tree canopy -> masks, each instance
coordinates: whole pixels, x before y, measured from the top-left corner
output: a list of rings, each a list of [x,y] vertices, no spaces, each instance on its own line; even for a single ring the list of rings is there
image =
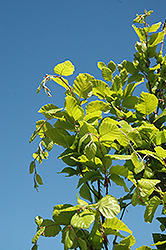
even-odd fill
[[[36,217],[37,231],[32,240],[32,250],[36,250],[38,246],[38,240],[40,236],[47,237],[54,237],[61,232],[64,249],[97,250],[103,249],[126,250],[131,249],[136,240],[128,226],[122,220],[127,207],[139,205],[145,206],[144,219],[146,223],[152,223],[157,207],[162,205],[162,216],[156,218],[161,224],[161,231],[164,232],[166,225],[166,172],[166,112],[165,107],[166,99],[165,95],[166,87],[166,57],[163,53],[163,45],[166,24],[157,23],[150,25],[146,19],[154,12],[145,10],[144,14],[137,14],[132,26],[138,37],[135,47],[136,51],[132,62],[125,60],[118,65],[111,60],[108,64],[100,61],[97,65],[102,74],[102,80],[96,78],[88,73],[80,73],[71,85],[67,77],[73,74],[75,67],[72,62],[68,60],[58,64],[54,68],[54,75],[46,74],[37,89],[37,94],[43,89],[50,98],[51,91],[46,84],[51,81],[65,89],[65,100],[63,108],[51,103],[43,106],[37,111],[42,114],[44,118],[36,122],[36,129],[30,137],[30,144],[37,136],[39,140],[37,151],[33,153],[33,158],[29,168],[29,173],[33,175],[34,185],[36,190],[44,183],[38,171],[38,165],[47,159],[55,144],[64,148],[63,152],[58,156],[67,166],[60,171],[70,177],[77,175],[78,179],[77,205],[67,204],[57,205],[53,207],[52,219],[45,219],[39,216]],[[166,234],[162,233],[153,234],[154,245],[159,249],[166,249]],[[112,195],[112,183],[123,188],[126,193],[120,197],[116,198]],[[135,95],[135,89],[141,84],[146,87],[146,92],[142,91],[139,96]],[[141,246],[136,250],[151,250],[151,246]],[[114,235],[114,240],[109,245],[109,235]]]

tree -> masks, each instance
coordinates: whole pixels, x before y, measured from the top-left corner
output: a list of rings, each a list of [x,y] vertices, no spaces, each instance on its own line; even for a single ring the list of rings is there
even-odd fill
[[[37,95],[42,89],[51,97],[51,92],[46,85],[48,81],[52,81],[65,88],[65,99],[64,108],[60,108],[53,104],[48,104],[41,107],[39,113],[43,114],[45,119],[36,122],[36,129],[30,137],[30,143],[38,136],[40,141],[37,151],[33,155],[33,160],[30,164],[29,172],[34,175],[34,187],[36,191],[43,182],[37,170],[37,164],[41,164],[43,160],[47,158],[54,145],[62,146],[65,150],[58,156],[67,166],[60,173],[65,173],[70,177],[76,175],[78,179],[78,190],[77,199],[78,205],[64,204],[54,206],[52,220],[37,216],[35,220],[37,227],[37,231],[32,240],[34,250],[38,248],[37,242],[40,236],[54,237],[62,231],[62,241],[65,250],[70,249],[92,250],[108,249],[109,235],[115,235],[112,245],[114,250],[128,250],[136,243],[132,232],[122,220],[125,211],[128,206],[134,207],[138,204],[146,207],[144,215],[145,222],[151,223],[158,206],[163,206],[162,215],[166,215],[166,112],[165,107],[166,99],[165,95],[166,85],[166,57],[162,54],[165,31],[165,22],[161,29],[161,22],[149,25],[146,19],[154,12],[145,10],[144,14],[138,15],[133,21],[133,28],[139,39],[135,45],[136,51],[132,62],[125,60],[121,63],[116,65],[112,60],[107,65],[103,62],[98,62],[98,66],[104,80],[99,80],[87,73],[81,73],[76,77],[72,87],[66,78],[74,73],[75,68],[72,62],[68,60],[56,65],[54,69],[54,75],[46,75],[37,90]],[[166,234],[153,234],[154,244],[159,249],[166,249]],[[117,199],[111,193],[111,185],[112,181],[118,186],[122,186],[127,194]],[[139,84],[145,84],[147,91],[142,91],[139,97],[134,95],[134,91]],[[161,232],[166,229],[166,218],[162,216],[157,218],[161,225]],[[147,246],[141,246],[139,250],[152,249]],[[115,160],[122,161],[121,165],[114,164]],[[123,236],[123,231],[128,233],[127,237]]]

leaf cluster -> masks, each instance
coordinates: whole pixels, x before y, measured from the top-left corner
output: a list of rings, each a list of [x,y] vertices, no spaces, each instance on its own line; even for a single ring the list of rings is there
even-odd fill
[[[49,237],[54,237],[62,231],[62,241],[65,250],[78,248],[82,250],[91,249],[95,250],[108,249],[109,235],[114,235],[113,248],[116,250],[121,249],[128,250],[136,243],[132,232],[122,220],[123,215],[129,204],[134,207],[138,205],[145,206],[144,218],[145,222],[152,223],[157,207],[162,205],[162,214],[166,215],[166,112],[165,107],[166,99],[165,95],[166,87],[166,57],[162,53],[165,30],[159,31],[161,23],[147,25],[147,17],[151,15],[152,11],[139,15],[133,20],[139,26],[132,25],[139,39],[135,46],[136,51],[132,62],[125,60],[117,65],[112,60],[107,64],[99,61],[97,65],[102,74],[102,81],[87,73],[81,73],[75,79],[72,86],[66,78],[74,73],[75,68],[72,62],[68,60],[54,66],[54,75],[46,75],[37,90],[38,94],[42,88],[51,97],[51,90],[45,85],[51,80],[65,89],[65,99],[64,106],[60,108],[53,104],[47,104],[41,107],[38,112],[46,118],[36,122],[36,128],[30,138],[30,143],[38,136],[40,141],[37,151],[33,154],[33,158],[29,168],[29,173],[34,175],[34,186],[37,190],[39,185],[43,185],[42,177],[37,173],[37,168],[52,150],[54,145],[62,146],[64,150],[58,157],[68,166],[62,169],[61,173],[65,173],[69,177],[76,175],[78,179],[77,187],[79,194],[77,194],[77,205],[65,204],[54,206],[52,220],[44,219],[38,216],[36,217],[37,231],[32,241],[34,250],[38,247],[37,243],[40,236]],[[158,249],[165,249],[166,241],[166,235],[160,234],[153,234],[154,243]],[[112,183],[123,188],[125,194],[118,198],[113,197]],[[146,87],[146,91],[142,91],[139,96],[135,95],[136,89],[141,84]],[[162,232],[166,229],[165,217],[159,217]],[[150,247],[142,246],[139,250],[151,249]],[[122,234],[121,231],[127,232],[128,236]],[[117,160],[122,163],[116,164]],[[120,243],[117,239],[121,238]],[[121,216],[117,215],[121,212]]]

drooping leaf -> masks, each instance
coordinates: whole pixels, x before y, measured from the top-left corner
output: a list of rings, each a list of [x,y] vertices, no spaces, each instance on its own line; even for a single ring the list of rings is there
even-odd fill
[[[80,196],[83,198],[89,200],[92,204],[92,199],[90,190],[86,183],[82,185],[79,191]]]
[[[114,174],[123,176],[132,182],[133,182],[133,183],[136,187],[136,180],[135,180],[132,172],[127,169],[123,166],[119,165],[114,165],[116,166],[112,166],[109,171],[111,173],[109,174]]]
[[[35,167],[35,162],[33,160],[30,164],[29,168],[29,172],[31,175],[34,171]]]
[[[67,61],[57,64],[54,68],[55,75],[56,74],[64,76],[67,76],[72,75],[75,69],[74,65],[68,60]]]
[[[32,240],[32,243],[35,244],[36,244],[41,234],[44,232],[45,228],[46,227],[41,227],[43,228],[40,228],[34,236]]]
[[[153,219],[155,212],[158,206],[160,205],[161,201],[159,197],[155,196],[153,196],[149,201],[146,207],[145,213],[144,216],[145,222],[147,222],[151,223]]]
[[[115,184],[116,182],[116,186],[117,185],[124,187],[125,192],[129,192],[129,191],[124,181],[120,176],[115,174],[111,174],[110,178]]]
[[[36,180],[39,185],[43,185],[43,182],[41,176],[38,174],[36,174]]]
[[[95,156],[97,151],[97,147],[95,143],[93,142],[87,145],[86,146],[84,150],[84,152],[86,156],[89,160],[93,159]]]
[[[52,142],[51,138],[47,137],[44,137],[41,141],[42,144],[46,150],[51,151],[53,147],[53,140]]]

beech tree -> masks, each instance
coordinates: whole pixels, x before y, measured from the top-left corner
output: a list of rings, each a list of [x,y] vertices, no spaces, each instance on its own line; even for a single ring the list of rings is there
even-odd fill
[[[35,220],[37,231],[32,240],[32,250],[37,250],[39,237],[54,237],[61,232],[64,249],[96,250],[105,249],[123,250],[134,249],[135,239],[132,232],[122,220],[124,214],[128,206],[135,208],[136,205],[145,206],[144,219],[145,223],[152,223],[157,207],[162,205],[162,216],[156,218],[161,224],[161,233],[153,234],[154,245],[148,246],[142,246],[136,249],[142,250],[149,249],[154,246],[158,249],[166,249],[166,235],[164,231],[166,227],[166,172],[166,111],[165,107],[166,101],[165,93],[166,89],[166,58],[163,54],[163,44],[166,22],[162,26],[161,22],[149,25],[147,18],[154,12],[145,10],[144,14],[137,15],[132,26],[138,37],[135,47],[136,51],[132,62],[125,60],[119,64],[111,61],[107,64],[99,61],[97,65],[102,75],[102,81],[87,73],[80,73],[75,79],[72,86],[66,78],[74,73],[75,68],[72,62],[68,60],[58,64],[54,68],[54,75],[46,74],[42,81],[37,89],[37,95],[42,88],[50,98],[52,93],[46,84],[51,81],[65,89],[65,99],[64,106],[59,108],[54,104],[48,104],[41,107],[38,112],[42,114],[44,118],[36,122],[36,129],[30,137],[30,144],[37,136],[39,140],[37,151],[33,154],[33,158],[28,171],[33,177],[35,190],[44,183],[38,171],[38,167],[52,150],[54,145],[62,146],[65,150],[57,157],[67,165],[60,171],[70,177],[76,175],[78,179],[77,190],[77,205],[68,204],[54,205],[52,219],[47,219],[37,216]],[[113,188],[121,186],[126,194],[115,198],[112,194],[112,183],[116,183]],[[145,85],[146,91],[142,91],[139,96],[135,95],[135,90],[139,84]],[[109,243],[109,235],[114,235],[114,240]]]

